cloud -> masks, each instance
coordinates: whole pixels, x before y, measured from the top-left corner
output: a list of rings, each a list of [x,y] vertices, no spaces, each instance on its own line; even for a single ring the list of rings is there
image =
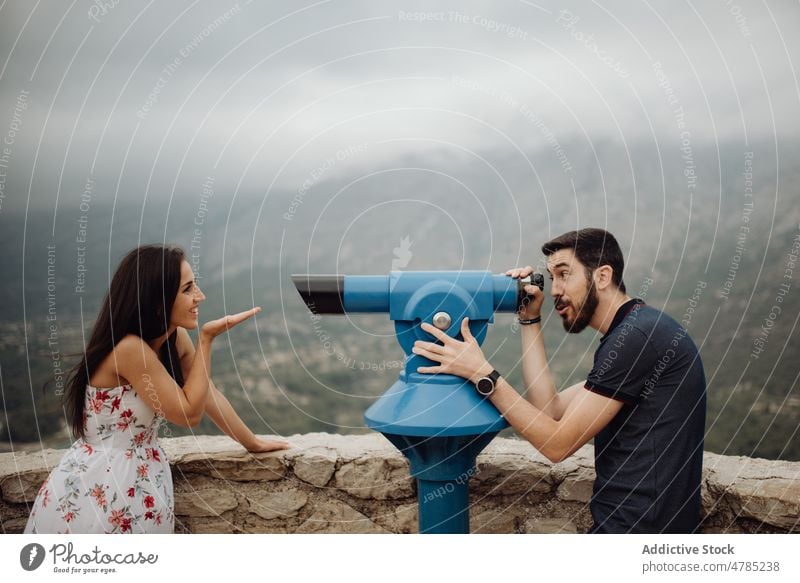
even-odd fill
[[[393,2],[217,3],[107,3],[79,2],[71,6],[52,1],[33,5],[6,4],[0,16],[0,59],[2,66],[0,134],[5,134],[20,90],[30,91],[30,104],[14,147],[7,187],[18,194],[5,204],[20,209],[30,184],[34,205],[54,205],[54,193],[79,188],[89,174],[132,190],[152,188],[162,194],[190,189],[212,170],[249,189],[266,189],[271,184],[291,188],[316,165],[342,147],[363,142],[407,141],[409,151],[448,146],[534,149],[545,145],[541,124],[565,141],[606,139],[633,142],[644,139],[679,140],[678,108],[695,141],[759,139],[777,134],[795,137],[800,123],[797,65],[800,55],[790,24],[800,21],[800,7],[795,3],[764,5],[747,2],[696,6],[669,2],[607,3],[571,2],[557,8],[538,3],[422,2],[398,6]],[[358,162],[367,166],[379,162],[367,155]]]

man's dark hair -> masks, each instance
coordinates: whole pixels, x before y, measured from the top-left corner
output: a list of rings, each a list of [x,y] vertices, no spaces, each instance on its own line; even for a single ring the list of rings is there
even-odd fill
[[[542,247],[542,251],[545,256],[549,256],[561,249],[571,249],[576,257],[586,268],[587,279],[591,279],[591,275],[595,269],[604,265],[608,265],[613,269],[612,281],[621,292],[626,291],[622,276],[624,265],[623,255],[618,243],[614,236],[606,230],[598,228],[585,228],[580,230],[568,232],[545,243]]]

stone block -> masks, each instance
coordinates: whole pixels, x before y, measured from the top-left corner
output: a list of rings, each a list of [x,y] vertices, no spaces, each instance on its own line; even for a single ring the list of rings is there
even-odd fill
[[[526,520],[523,526],[523,531],[527,534],[578,534],[577,526],[569,518],[543,518],[541,519],[530,519]]]
[[[231,490],[220,488],[205,488],[175,493],[175,513],[179,516],[197,517],[210,516],[218,516],[227,511],[237,508],[239,504],[235,495]]]
[[[183,532],[194,534],[235,534],[243,531],[233,522],[217,517],[211,518],[207,517],[195,517],[183,519],[181,525]],[[178,530],[176,519],[176,531]]]
[[[49,475],[51,469],[59,463],[66,450],[45,449],[37,452],[20,452],[0,454],[0,493],[6,502],[17,503],[33,502],[39,490]]]
[[[472,533],[489,534],[512,534],[517,532],[517,519],[513,507],[501,509],[490,509],[479,511],[473,509],[474,515],[470,517],[470,529]]]
[[[320,501],[311,515],[296,529],[296,533],[355,533],[372,534],[387,533],[387,531],[350,506],[343,502],[335,499],[331,499],[324,501]]]
[[[398,534],[412,534],[418,532],[418,505],[415,501],[414,503],[400,505],[388,510],[378,510],[371,516],[372,520],[390,532]]]
[[[531,460],[527,456],[516,454],[500,454],[492,456],[484,455],[478,457],[476,472],[470,482],[474,491],[491,495],[517,495],[535,492],[544,494],[552,491],[553,486],[551,482],[549,466],[543,463]]]
[[[398,455],[376,455],[372,457],[360,458],[341,466],[335,475],[335,486],[353,496],[364,499],[372,499],[381,500],[405,498],[414,495],[414,482],[409,473],[407,461]]]
[[[559,500],[588,503],[591,499],[595,477],[595,473],[593,469],[579,466],[571,472],[565,475],[563,479],[557,488],[556,493]]]
[[[256,454],[249,453],[239,444],[224,436],[204,437],[192,436],[165,440],[164,449],[173,468],[179,472],[209,475],[215,478],[236,481],[272,481],[282,479],[286,473],[285,457],[288,450]]]
[[[258,495],[252,495],[248,496],[249,511],[265,519],[270,520],[278,518],[287,518],[297,515],[300,509],[304,507],[308,501],[308,496],[305,491],[297,490],[289,490],[277,492],[268,492]]]
[[[329,482],[336,468],[336,464],[338,457],[336,451],[329,448],[324,448],[316,447],[302,452],[292,459],[294,474],[301,480],[317,487],[323,487]]]

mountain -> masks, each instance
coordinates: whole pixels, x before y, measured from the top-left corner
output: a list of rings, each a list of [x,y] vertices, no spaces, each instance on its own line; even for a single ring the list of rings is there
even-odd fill
[[[152,194],[126,193],[115,204],[97,199],[89,208],[61,205],[57,211],[37,209],[23,215],[3,214],[0,242],[7,251],[0,260],[5,277],[0,287],[0,378],[5,410],[0,431],[9,440],[67,443],[63,415],[52,386],[42,391],[43,382],[54,379],[55,357],[80,351],[116,264],[124,252],[143,242],[171,242],[183,245],[207,296],[203,316],[237,311],[255,303],[265,308],[255,324],[246,325],[215,344],[214,375],[246,420],[259,432],[363,431],[362,413],[396,378],[402,355],[387,317],[376,314],[312,319],[291,284],[291,273],[385,274],[392,269],[487,269],[496,273],[523,264],[541,265],[541,243],[576,226],[603,226],[617,235],[626,257],[625,281],[630,295],[639,296],[683,322],[701,350],[709,386],[707,449],[721,453],[800,460],[796,418],[800,409],[797,320],[800,313],[798,194],[800,170],[799,144],[694,143],[688,151],[670,143],[562,142],[560,155],[548,147],[527,152],[510,149],[479,152],[430,151],[316,179],[314,168],[296,190],[229,192],[219,180],[212,195],[181,191],[169,203]],[[547,309],[546,346],[560,386],[580,381],[589,370],[598,334],[566,335]],[[509,315],[498,315],[483,348],[517,388],[520,384],[518,335]]]

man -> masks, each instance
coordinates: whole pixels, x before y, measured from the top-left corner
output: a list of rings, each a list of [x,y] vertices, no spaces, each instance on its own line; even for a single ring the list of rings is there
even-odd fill
[[[615,237],[602,229],[589,228],[567,233],[543,245],[556,309],[567,332],[578,333],[588,326],[603,333],[587,380],[557,393],[547,360],[540,325],[540,311],[545,296],[535,285],[525,287],[533,299],[519,312],[523,353],[522,366],[528,401],[524,400],[488,362],[469,330],[467,318],[462,323],[463,343],[426,324],[422,327],[442,343],[416,342],[414,352],[441,364],[418,369],[421,373],[452,373],[476,383],[476,389],[487,397],[517,431],[552,462],[564,460],[594,437],[596,477],[590,508],[594,523],[590,533],[693,533],[699,528],[701,476],[706,403],[706,384],[699,352],[685,330],[669,316],[626,294],[622,276],[624,260]],[[531,267],[512,269],[507,274],[517,278],[531,274]]]

